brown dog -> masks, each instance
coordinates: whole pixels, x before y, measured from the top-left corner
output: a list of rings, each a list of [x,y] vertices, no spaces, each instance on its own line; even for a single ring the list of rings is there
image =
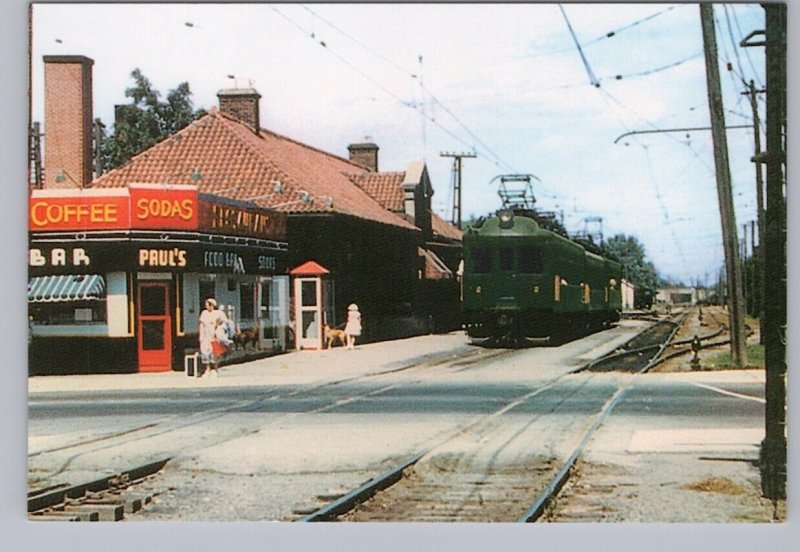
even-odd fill
[[[243,330],[239,333],[233,336],[233,341],[237,350],[246,350],[249,344],[254,350],[258,349],[259,343],[259,327],[256,326],[251,328]]]
[[[334,342],[338,340],[342,346],[346,346],[346,336],[343,330],[330,327],[329,325],[324,325],[324,334],[328,349],[332,348]]]

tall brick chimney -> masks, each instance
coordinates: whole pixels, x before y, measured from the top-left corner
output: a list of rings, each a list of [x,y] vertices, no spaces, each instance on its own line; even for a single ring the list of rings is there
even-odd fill
[[[259,101],[261,96],[256,90],[251,88],[243,89],[236,88],[234,89],[223,89],[218,92],[219,107],[221,112],[231,116],[246,123],[253,128],[254,132],[259,133],[260,125],[260,120]]]
[[[67,188],[84,187],[92,181],[92,114],[93,110],[92,89],[92,72],[93,60],[84,56],[72,55],[68,56],[43,56],[45,72],[45,143],[45,177],[43,183],[43,188]]]
[[[373,172],[378,172],[378,155],[379,147],[373,143],[357,143],[348,146],[349,156],[350,161],[361,165]]]

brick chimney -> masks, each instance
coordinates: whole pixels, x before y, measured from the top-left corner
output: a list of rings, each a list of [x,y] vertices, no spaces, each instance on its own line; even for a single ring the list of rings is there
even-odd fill
[[[349,156],[350,161],[363,166],[373,172],[378,172],[378,155],[379,147],[373,143],[359,143],[357,144],[352,144],[348,146]]]
[[[92,180],[93,171],[92,162],[92,114],[93,110],[92,89],[92,72],[93,60],[84,56],[72,55],[68,56],[43,56],[45,72],[45,143],[45,175],[43,188],[73,188],[87,186]]]
[[[259,101],[261,96],[256,90],[251,88],[243,89],[236,88],[234,89],[223,89],[218,92],[219,107],[221,112],[237,119],[247,124],[253,128],[254,132],[259,133],[260,125],[260,120]]]

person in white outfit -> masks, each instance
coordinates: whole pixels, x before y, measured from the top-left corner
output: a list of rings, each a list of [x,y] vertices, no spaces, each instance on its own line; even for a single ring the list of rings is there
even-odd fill
[[[224,351],[220,347],[219,341],[217,337],[218,329],[224,326],[227,321],[227,317],[223,311],[217,308],[217,301],[213,298],[208,298],[205,302],[205,309],[201,314],[199,318],[199,341],[201,361],[204,366],[204,370],[203,375],[218,375],[219,358]]]
[[[357,304],[350,304],[348,308],[348,313],[346,325],[344,331],[346,335],[347,342],[346,347],[348,349],[354,349],[356,338],[361,335],[362,330],[361,317]]]

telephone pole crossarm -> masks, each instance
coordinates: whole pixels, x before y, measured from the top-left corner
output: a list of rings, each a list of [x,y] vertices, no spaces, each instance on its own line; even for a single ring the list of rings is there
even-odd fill
[[[467,158],[477,158],[476,152],[463,152],[459,153],[449,152],[441,152],[440,157],[451,157],[454,159],[453,170],[453,185],[454,189],[453,200],[453,214],[452,223],[461,229],[462,219],[462,159]]]

